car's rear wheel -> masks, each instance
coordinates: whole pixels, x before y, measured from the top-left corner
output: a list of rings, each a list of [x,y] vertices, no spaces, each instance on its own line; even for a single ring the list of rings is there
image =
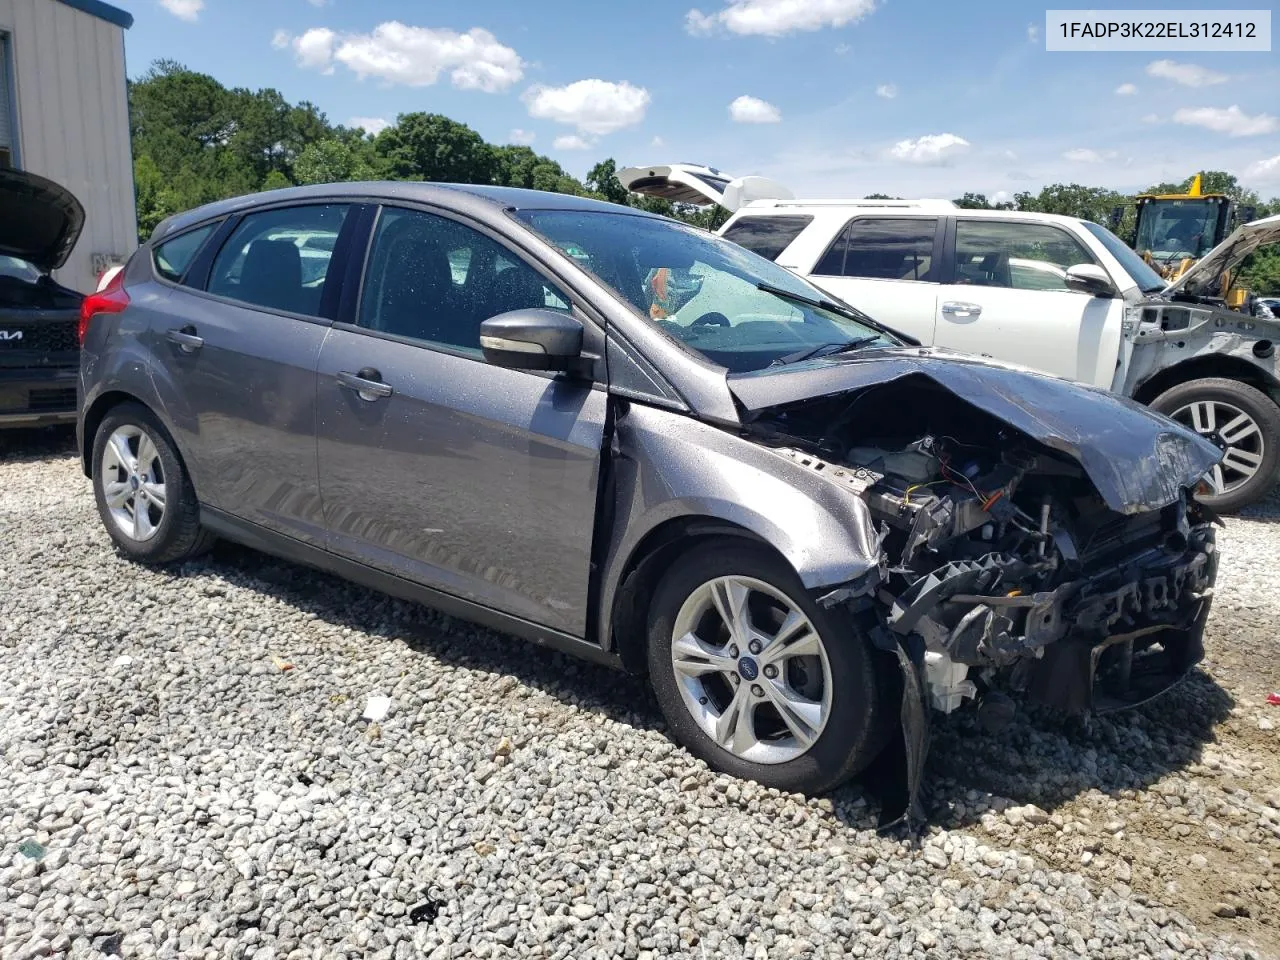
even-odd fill
[[[1209,478],[1217,492],[1202,497],[1206,504],[1219,511],[1231,512],[1260,500],[1270,491],[1280,467],[1280,408],[1265,394],[1253,387],[1235,380],[1219,378],[1207,378],[1179,384],[1159,396],[1150,404],[1152,408],[1171,417],[1217,445],[1223,452],[1223,460],[1211,470]]]
[[[209,549],[213,539],[199,524],[199,505],[184,466],[164,428],[146,408],[129,402],[112,409],[102,420],[95,435],[93,450],[93,484],[99,513],[108,532],[119,548],[133,559],[159,564],[183,560]]]
[[[790,567],[768,550],[746,541],[728,539],[702,544],[673,564],[658,586],[651,608],[648,661],[651,682],[674,737],[713,768],[791,792],[821,793],[838,785],[871,762],[883,739],[877,736],[878,694],[868,639],[845,611],[817,606]]]

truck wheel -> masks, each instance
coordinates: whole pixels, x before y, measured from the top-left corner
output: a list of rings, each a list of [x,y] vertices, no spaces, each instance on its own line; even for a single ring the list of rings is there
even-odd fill
[[[650,610],[648,664],[651,683],[675,738],[714,769],[790,792],[820,793],[833,788],[863,769],[877,754],[885,741],[879,716],[880,692],[869,637],[845,610],[823,608],[813,601],[794,572],[771,552],[748,542],[718,540],[695,547],[673,564],[657,588]]]
[[[1224,458],[1210,473],[1218,493],[1201,497],[1206,504],[1220,512],[1232,512],[1262,499],[1270,491],[1280,467],[1280,408],[1265,394],[1253,387],[1235,380],[1220,378],[1206,378],[1179,384],[1157,397],[1149,406],[1169,416],[1208,439],[1224,451]]]

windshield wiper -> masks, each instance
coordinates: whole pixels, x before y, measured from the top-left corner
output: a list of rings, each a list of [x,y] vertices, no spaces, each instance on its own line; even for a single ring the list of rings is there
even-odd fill
[[[899,334],[853,307],[825,299],[812,298],[762,281],[756,284],[756,289],[773,294],[783,299],[828,310],[855,320],[880,332],[893,337],[901,336]]]
[[[880,335],[876,335],[843,342],[831,342],[823,343],[811,348],[783,356],[772,362],[769,366],[777,366],[794,363],[821,356],[829,356],[858,349],[871,343],[881,340]]]

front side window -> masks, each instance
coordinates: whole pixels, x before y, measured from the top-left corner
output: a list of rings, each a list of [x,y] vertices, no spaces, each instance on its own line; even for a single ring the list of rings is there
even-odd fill
[[[350,206],[345,204],[327,204],[274,209],[245,216],[215,258],[208,285],[208,292],[257,306],[309,316],[319,316],[321,299],[339,233]]]
[[[880,218],[868,217],[853,219],[828,250],[813,271],[815,275],[897,280],[927,281],[931,278],[932,256],[937,225],[936,218]]]
[[[748,216],[738,219],[722,233],[723,238],[734,242],[769,260],[776,260],[812,221],[814,217],[805,215],[785,216]]]
[[[525,209],[516,214],[521,221],[598,279],[629,308],[683,345],[733,372],[756,370],[775,364],[797,362],[826,353],[896,342],[856,312],[830,302],[822,291],[779,266],[731,242],[672,221],[623,213]]]
[[[957,222],[955,284],[1046,291],[1069,291],[1065,280],[1067,268],[1081,264],[1096,264],[1094,258],[1077,240],[1064,230],[1043,224],[969,220]]]
[[[479,328],[484,320],[513,310],[531,308],[570,309],[569,298],[540,274],[493,239],[457,221],[420,211],[385,208],[378,220],[360,302],[359,323],[364,328],[480,355]]]
[[[1084,228],[1090,232],[1119,263],[1144,293],[1153,293],[1163,289],[1166,283],[1146,261],[1108,229],[1090,221],[1082,221]]]
[[[219,224],[215,223],[196,228],[157,245],[153,251],[153,262],[159,275],[173,282],[180,282],[182,278],[200,250]]]

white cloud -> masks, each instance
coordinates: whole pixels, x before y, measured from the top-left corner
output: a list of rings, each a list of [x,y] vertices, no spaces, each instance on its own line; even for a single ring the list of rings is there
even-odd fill
[[[686,30],[691,34],[704,35],[721,26],[733,33],[743,35],[781,36],[796,31],[812,31],[830,27],[840,27],[856,22],[871,13],[876,8],[876,0],[729,0],[728,5],[718,12],[707,14],[695,8],[686,13]]]
[[[281,29],[277,29],[273,35],[271,43],[274,49],[284,49],[289,47],[293,39],[291,34],[287,30]]]
[[[1038,25],[1034,24],[1029,24],[1026,29],[1027,38],[1029,43],[1038,43],[1040,36],[1040,29]]]
[[[1018,155],[1015,151],[1011,150],[1006,150],[1002,153],[1004,158],[1009,161],[1017,161]]]
[[[1013,196],[1008,191],[1000,190],[993,193],[989,199],[994,204],[1007,203],[1012,202]]]
[[[332,72],[334,63],[342,63],[361,78],[372,76],[393,85],[426,86],[435,84],[443,71],[448,71],[453,87],[494,93],[504,91],[522,79],[525,64],[515,50],[502,44],[487,30],[475,27],[463,34],[446,28],[428,28],[409,26],[397,21],[389,21],[378,25],[369,33],[338,34],[327,28],[312,28],[291,41],[299,66]]]
[[[390,121],[377,117],[352,117],[349,121],[349,126],[353,128],[361,128],[368,134],[375,136],[391,125]]]
[[[332,0],[307,0],[311,5],[317,8],[325,6],[332,2]]]
[[[537,133],[520,128],[513,128],[509,135],[510,142],[521,145],[529,145],[535,142]]]
[[[1276,156],[1256,162],[1249,167],[1246,173],[1247,179],[1269,183],[1280,183],[1280,154]]]
[[[1178,109],[1173,116],[1175,123],[1202,127],[1232,137],[1250,136],[1274,133],[1280,128],[1280,121],[1275,117],[1267,114],[1247,115],[1236,104],[1226,108],[1203,107]]]
[[[1116,95],[1125,96],[1130,96],[1138,94],[1138,89],[1136,85],[1132,83],[1123,83],[1117,87],[1114,91]]]
[[[840,43],[834,48],[834,52],[839,56],[843,56],[850,52],[852,48],[850,44],[846,43]]]
[[[190,22],[195,22],[205,5],[203,0],[160,0],[160,4],[169,12],[180,19]]]
[[[522,95],[531,116],[575,126],[582,133],[603,135],[643,121],[650,99],[649,91],[626,82],[615,83],[597,79],[584,79],[563,87],[533,86]]]
[[[297,64],[301,67],[320,70],[327,74],[334,73],[333,61],[335,45],[338,39],[334,31],[327,28],[311,28],[301,35],[293,38],[290,42],[294,51]]]
[[[657,148],[665,147],[665,141],[660,135],[656,135],[652,138],[650,146]]]
[[[1148,113],[1141,118],[1141,123],[1154,125],[1162,122],[1161,117],[1155,113]]]
[[[951,158],[967,150],[970,146],[969,141],[950,133],[934,134],[912,139],[905,139],[895,144],[890,151],[890,156],[894,159],[909,163],[925,165],[943,165],[949,162]]]
[[[553,148],[557,150],[586,150],[591,148],[593,144],[588,140],[578,135],[563,135],[555,138],[553,142]]]
[[[1065,151],[1062,155],[1064,159],[1076,163],[1099,163],[1103,161],[1104,157],[1094,149],[1080,148]]]
[[[895,84],[882,84],[877,86],[876,91],[877,96],[887,99],[893,99],[897,96],[898,90]]]
[[[1151,62],[1146,68],[1146,73],[1150,76],[1171,81],[1189,87],[1201,87],[1223,83],[1229,78],[1225,75],[1198,65],[1181,63],[1166,59]]]
[[[743,95],[735,99],[729,106],[729,112],[733,121],[738,123],[765,124],[781,122],[781,111],[775,106],[763,100],[751,96]]]

